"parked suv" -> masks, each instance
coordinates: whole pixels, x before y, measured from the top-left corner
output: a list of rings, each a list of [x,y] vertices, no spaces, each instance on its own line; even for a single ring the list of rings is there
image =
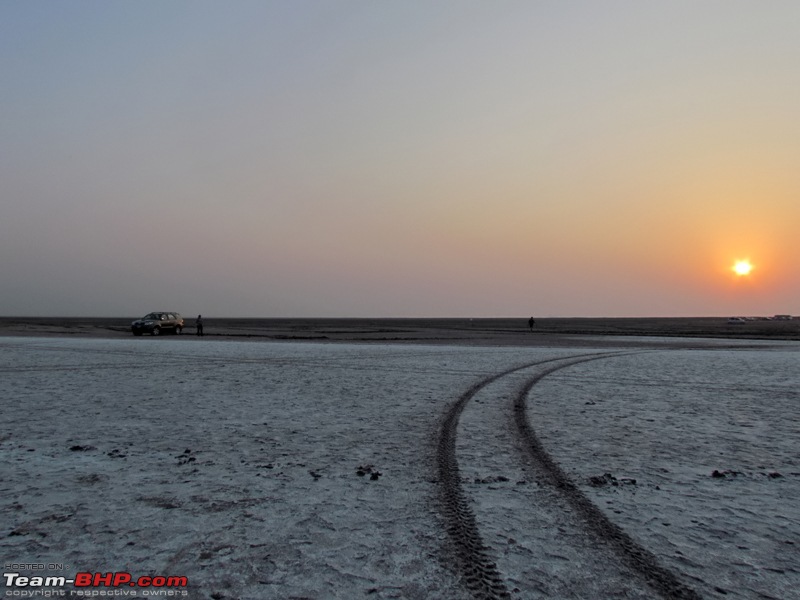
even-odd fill
[[[141,336],[144,332],[153,335],[159,335],[162,333],[169,333],[180,334],[184,326],[184,321],[180,314],[172,312],[152,312],[140,319],[133,321],[131,327],[132,333],[137,336]]]

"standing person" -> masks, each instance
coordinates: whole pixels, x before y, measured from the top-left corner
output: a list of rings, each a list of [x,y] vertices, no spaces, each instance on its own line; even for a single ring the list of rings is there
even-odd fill
[[[202,336],[204,335],[203,328],[203,322],[202,315],[198,315],[196,319],[196,335],[198,336]]]
[[[529,328],[532,333],[533,330],[533,326],[534,328],[535,321],[533,317],[530,317],[528,321]]]

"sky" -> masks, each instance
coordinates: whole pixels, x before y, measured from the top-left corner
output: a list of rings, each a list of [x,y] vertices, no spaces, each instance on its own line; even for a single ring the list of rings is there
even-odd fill
[[[548,1],[397,0],[269,1],[142,0],[135,2],[1,0],[0,16],[0,316],[138,316],[157,309],[211,317],[311,317],[706,316],[800,314],[800,4],[796,0]],[[750,260],[751,273],[738,276],[732,268],[737,260]]]

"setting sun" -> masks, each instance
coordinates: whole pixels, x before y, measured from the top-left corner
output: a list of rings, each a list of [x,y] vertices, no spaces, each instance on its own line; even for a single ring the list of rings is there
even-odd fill
[[[736,275],[740,276],[744,276],[749,275],[753,268],[748,260],[740,260],[735,263],[732,269]]]

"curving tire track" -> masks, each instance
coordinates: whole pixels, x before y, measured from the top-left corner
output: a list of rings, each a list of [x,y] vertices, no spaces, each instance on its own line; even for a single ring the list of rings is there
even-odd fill
[[[536,366],[578,357],[559,357],[534,362],[512,368],[485,378],[475,383],[460,396],[447,412],[442,423],[437,450],[438,479],[447,530],[455,547],[466,585],[476,598],[491,600],[511,597],[481,538],[474,516],[461,485],[455,449],[457,428],[460,416],[467,403],[482,389],[501,378],[516,372]],[[592,353],[578,356],[600,358],[609,353]]]
[[[448,410],[443,419],[437,449],[438,480],[446,527],[454,547],[466,586],[474,597],[484,600],[495,600],[511,596],[480,534],[473,511],[462,488],[456,454],[456,438],[459,419],[466,405],[479,391],[503,377],[527,369],[551,363],[558,363],[542,371],[523,384],[514,400],[513,410],[517,436],[521,439],[526,459],[539,468],[547,482],[563,496],[572,510],[585,522],[587,531],[606,543],[628,567],[638,574],[662,598],[682,600],[697,600],[702,597],[680,581],[676,575],[659,564],[655,556],[637,543],[590,501],[570,479],[542,446],[527,418],[526,400],[534,386],[547,376],[562,369],[586,362],[630,354],[630,352],[597,352],[542,360],[511,368],[478,381],[465,391]]]
[[[539,466],[545,477],[559,492],[565,499],[573,510],[583,518],[589,531],[609,544],[620,558],[624,562],[647,582],[651,588],[663,598],[684,600],[698,600],[702,597],[695,591],[681,582],[675,574],[659,564],[656,557],[630,537],[624,530],[614,523],[582,493],[544,448],[528,421],[526,401],[533,387],[548,375],[565,368],[582,363],[620,355],[616,354],[612,355],[607,354],[603,356],[587,357],[564,364],[551,367],[538,374],[523,385],[514,401],[514,418],[518,433],[522,440],[527,457]]]

